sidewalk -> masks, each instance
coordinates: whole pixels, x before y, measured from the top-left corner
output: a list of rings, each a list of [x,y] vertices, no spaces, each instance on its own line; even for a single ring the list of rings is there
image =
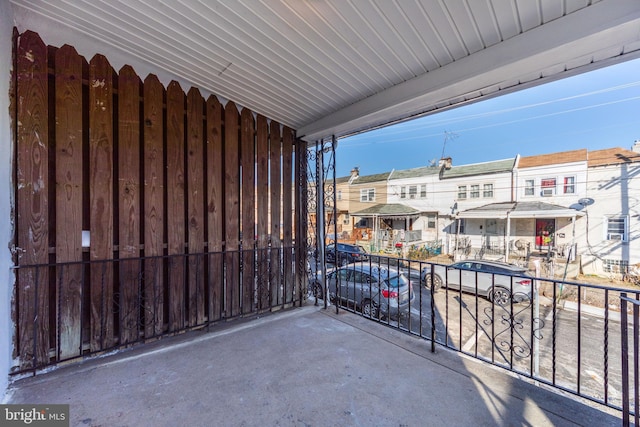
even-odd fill
[[[327,310],[309,305],[302,308],[269,315],[261,318],[217,326],[210,332],[195,332],[161,340],[155,343],[14,382],[5,403],[70,403],[71,426],[276,426],[483,426],[562,426],[579,425],[618,426],[622,420],[608,409],[598,408],[519,379],[505,371],[439,347],[434,354],[430,352],[430,343],[342,310],[336,315],[334,306]]]

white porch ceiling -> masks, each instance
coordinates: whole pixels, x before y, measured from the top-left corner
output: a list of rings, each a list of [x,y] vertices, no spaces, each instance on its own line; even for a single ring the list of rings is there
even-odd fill
[[[130,63],[142,77],[153,72],[166,84],[174,78],[186,89],[191,86],[233,101],[295,129],[308,142],[334,134],[340,137],[453,106],[605,66],[615,62],[640,57],[640,0],[631,0],[183,0],[11,0],[17,29],[38,31],[45,43],[56,46],[71,44],[89,60],[96,53],[104,54],[116,69]]]

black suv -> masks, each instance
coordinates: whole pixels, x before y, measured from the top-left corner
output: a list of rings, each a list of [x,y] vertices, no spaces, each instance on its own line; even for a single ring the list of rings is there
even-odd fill
[[[340,265],[344,265],[355,262],[366,261],[368,260],[368,255],[362,246],[349,244],[337,243],[337,258],[336,255],[336,245],[334,244],[327,245],[325,249],[326,260],[331,263]]]

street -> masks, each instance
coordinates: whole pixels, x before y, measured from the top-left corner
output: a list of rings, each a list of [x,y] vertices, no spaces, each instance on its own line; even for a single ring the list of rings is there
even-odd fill
[[[528,301],[503,307],[491,303],[487,299],[470,294],[444,288],[435,292],[434,305],[436,339],[438,343],[523,374],[599,400],[606,400],[618,406],[621,402],[620,323],[616,315],[606,323],[603,317],[584,310],[579,318],[577,311],[556,308],[555,317],[552,305],[539,305],[539,315],[535,315],[535,305]],[[416,295],[410,310],[410,315],[397,320],[385,320],[391,324],[430,339],[432,322],[431,291],[422,286],[413,285]]]

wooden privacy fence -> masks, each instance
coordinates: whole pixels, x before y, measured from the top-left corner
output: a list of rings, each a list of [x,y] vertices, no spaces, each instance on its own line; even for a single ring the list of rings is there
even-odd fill
[[[298,227],[298,247],[305,247],[298,217],[305,215],[300,193],[292,194],[306,174],[305,149],[295,141],[294,131],[245,108],[240,111],[231,100],[223,106],[214,95],[205,100],[195,87],[185,93],[175,80],[165,89],[154,74],[142,81],[128,65],[116,73],[104,56],[95,55],[88,64],[71,46],[47,47],[35,32],[15,33],[13,100],[15,135],[15,226],[16,286],[14,312],[16,349],[21,371],[238,316],[292,304],[303,295],[293,284],[302,282],[302,269],[295,270],[294,255],[300,263],[305,251],[295,251],[293,228]]]

